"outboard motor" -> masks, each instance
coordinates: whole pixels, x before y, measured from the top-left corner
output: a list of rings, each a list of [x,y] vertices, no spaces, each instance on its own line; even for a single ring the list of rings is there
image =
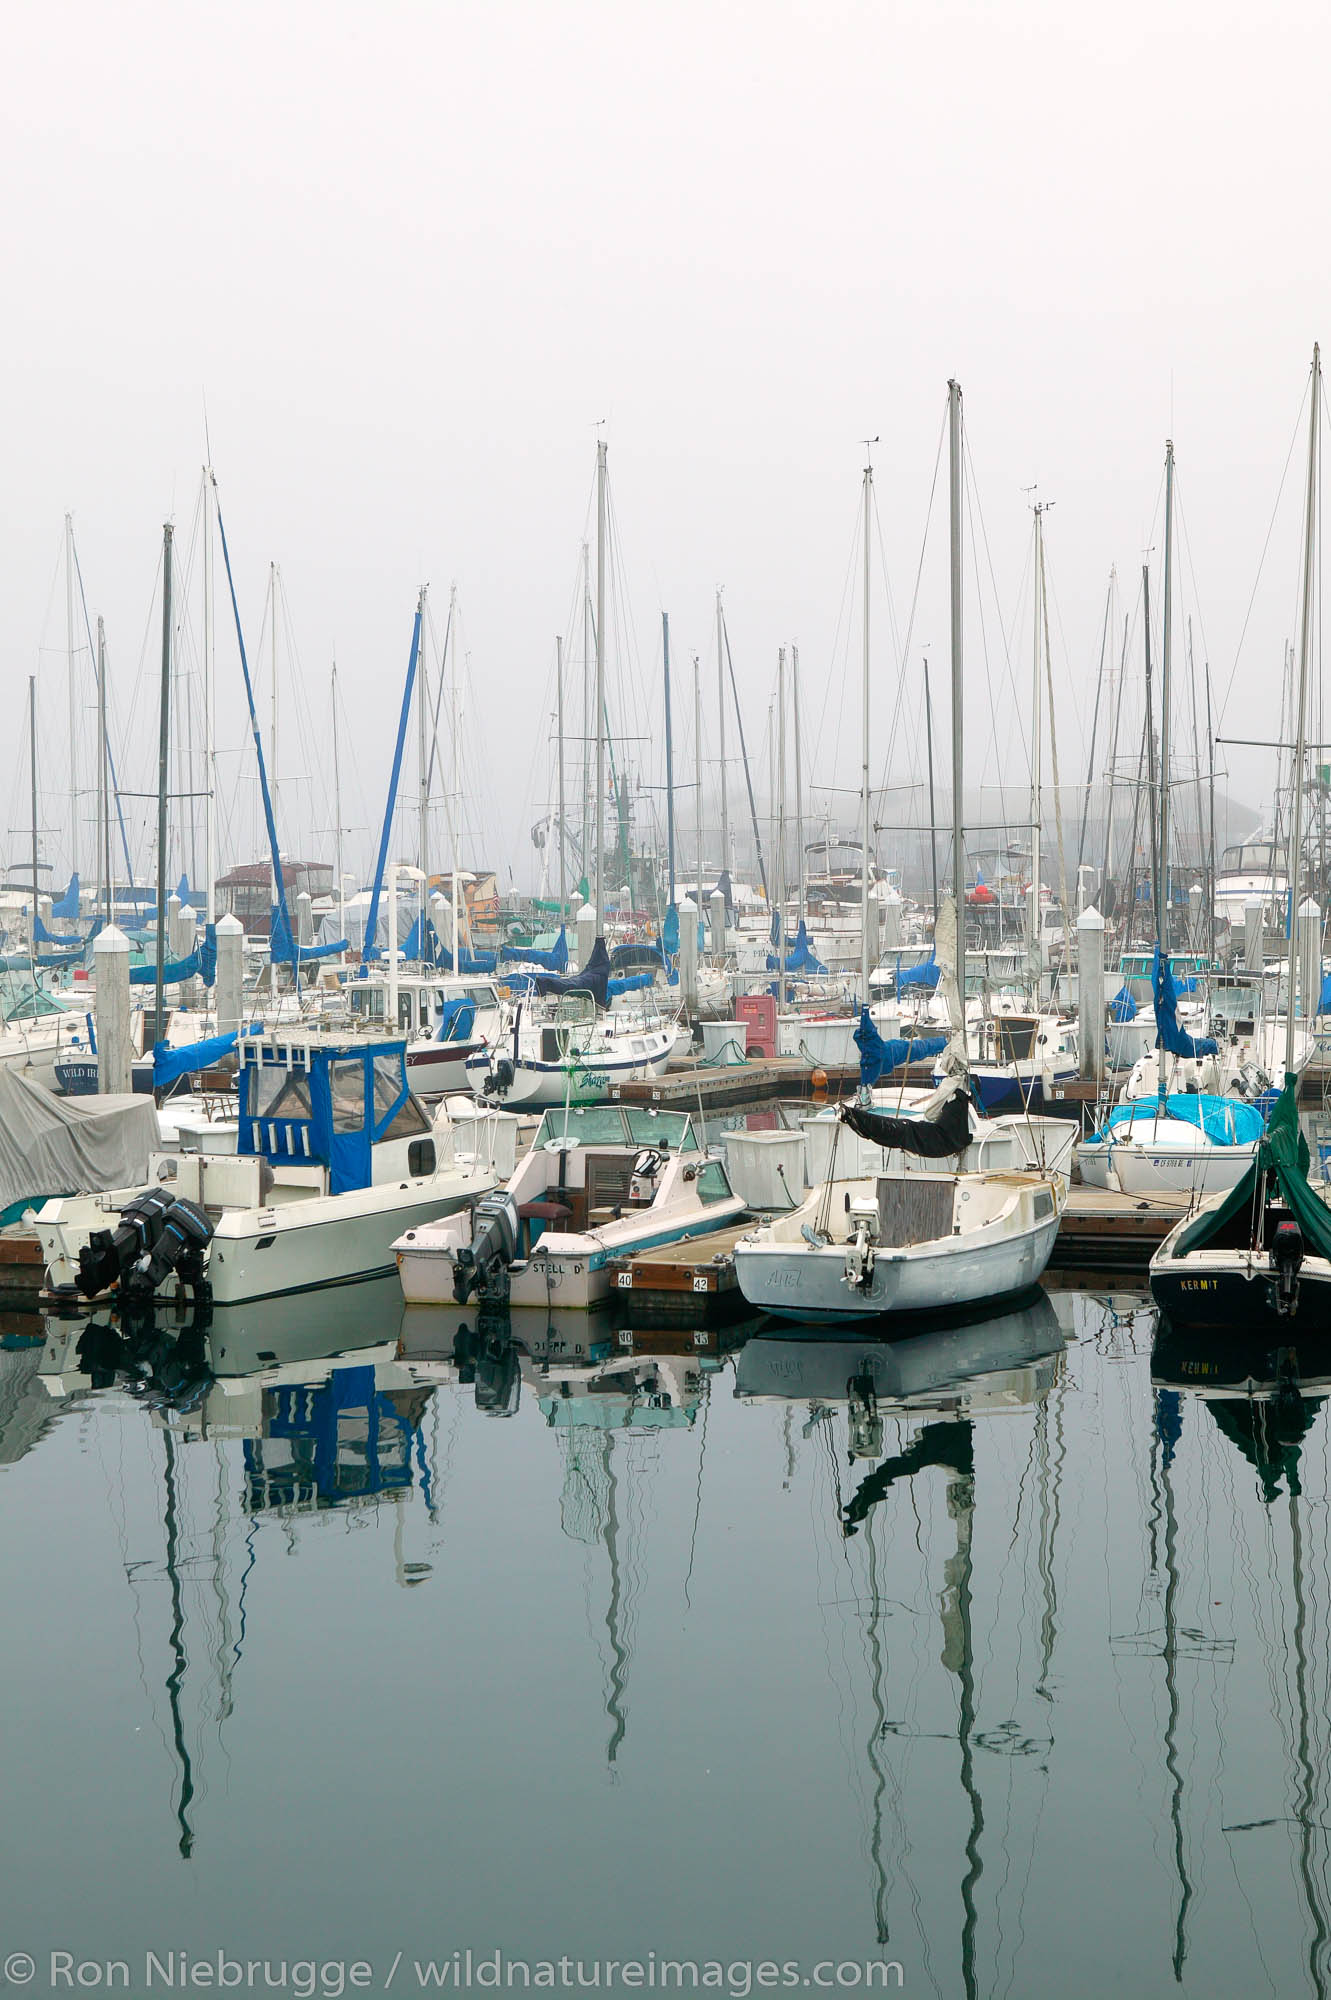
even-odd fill
[[[483,1096],[488,1098],[505,1096],[511,1089],[515,1078],[514,1064],[507,1056],[497,1060],[492,1069],[487,1072],[483,1086]]]
[[[1276,1309],[1279,1315],[1288,1316],[1296,1313],[1299,1293],[1299,1275],[1305,1252],[1304,1240],[1298,1221],[1286,1220],[1277,1224],[1270,1252],[1270,1265],[1276,1279]]]
[[[150,1299],[167,1277],[173,1274],[196,1289],[203,1283],[204,1255],[214,1230],[203,1208],[162,1188],[152,1188],[137,1196],[122,1210],[117,1228],[93,1232],[79,1256],[78,1290],[87,1298],[117,1287],[123,1299]]]
[[[519,1233],[518,1209],[512,1195],[505,1190],[496,1190],[478,1200],[472,1215],[472,1242],[460,1249],[455,1260],[453,1286],[455,1302],[465,1305],[478,1289],[487,1300],[507,1299],[509,1289],[508,1268],[516,1255]]]

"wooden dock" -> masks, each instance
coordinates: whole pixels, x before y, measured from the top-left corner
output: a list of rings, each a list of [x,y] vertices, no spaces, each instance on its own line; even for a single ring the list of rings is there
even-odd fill
[[[1155,1248],[1193,1204],[1185,1193],[1139,1197],[1076,1185],[1070,1188],[1051,1263],[1053,1268],[1068,1269],[1145,1271]]]
[[[611,1087],[613,1101],[679,1110],[718,1109],[762,1102],[772,1098],[814,1101],[814,1067],[801,1057],[781,1056],[728,1065],[687,1064],[671,1069],[661,1078],[625,1082]],[[859,1069],[857,1065],[825,1065],[820,1072],[826,1079],[825,1099],[834,1100],[858,1087]],[[893,1081],[928,1086],[933,1082],[932,1062],[919,1062],[893,1074]]]
[[[724,1316],[730,1309],[743,1310],[733,1260],[734,1243],[753,1226],[749,1221],[611,1261],[616,1306],[637,1325],[649,1319],[657,1325],[695,1325]]]
[[[0,1232],[0,1298],[11,1301],[28,1300],[35,1302],[43,1287],[45,1272],[40,1242],[35,1232],[16,1228]]]

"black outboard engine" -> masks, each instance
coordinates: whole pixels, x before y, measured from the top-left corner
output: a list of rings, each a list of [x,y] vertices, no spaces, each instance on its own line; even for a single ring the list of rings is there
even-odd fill
[[[214,1230],[204,1210],[195,1203],[161,1188],[152,1188],[137,1196],[122,1210],[117,1228],[93,1232],[79,1256],[78,1290],[88,1298],[118,1287],[122,1299],[150,1299],[165,1279],[173,1273],[197,1290],[203,1283],[204,1255]]]
[[[505,1096],[512,1087],[516,1076],[513,1061],[506,1057],[502,1057],[496,1061],[493,1067],[488,1071],[484,1080],[482,1095],[488,1098]]]
[[[1276,1278],[1276,1311],[1281,1316],[1293,1315],[1297,1309],[1299,1289],[1299,1273],[1305,1253],[1304,1241],[1299,1224],[1293,1220],[1285,1220],[1277,1224],[1270,1251],[1270,1264]]]
[[[460,1249],[455,1259],[453,1287],[455,1302],[465,1305],[477,1290],[488,1300],[507,1299],[509,1291],[508,1268],[516,1254],[519,1232],[517,1204],[506,1190],[496,1190],[480,1199],[472,1212],[472,1242]]]

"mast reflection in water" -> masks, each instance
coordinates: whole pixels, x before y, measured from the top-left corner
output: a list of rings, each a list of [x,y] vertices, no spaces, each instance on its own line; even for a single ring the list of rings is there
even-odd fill
[[[1140,1296],[1054,1290],[1014,1313],[887,1342],[772,1325],[656,1334],[601,1316],[403,1309],[393,1284],[192,1319],[8,1324],[0,1348],[0,1563],[9,1683],[5,1932],[25,1948],[137,1959],[163,1941],[196,1952],[390,1962],[501,1948],[510,1958],[647,1959],[900,1962],[906,1990],[952,1994],[1327,1992],[1331,1656],[1326,1415],[1331,1353],[1175,1336]]]

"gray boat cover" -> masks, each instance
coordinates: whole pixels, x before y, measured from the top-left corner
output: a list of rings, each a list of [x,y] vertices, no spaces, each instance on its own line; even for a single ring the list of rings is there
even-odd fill
[[[0,1067],[0,1213],[18,1202],[74,1193],[98,1193],[119,1187],[141,1185],[147,1178],[149,1154],[161,1144],[156,1111],[151,1094],[118,1094],[59,1097],[12,1066]]]

